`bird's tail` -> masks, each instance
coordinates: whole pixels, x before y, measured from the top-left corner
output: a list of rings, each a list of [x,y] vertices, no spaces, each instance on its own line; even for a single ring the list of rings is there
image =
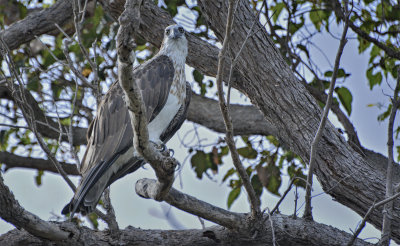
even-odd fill
[[[118,158],[115,158],[108,163],[100,164],[90,170],[88,174],[83,177],[79,186],[74,196],[70,202],[63,209],[61,213],[64,215],[70,213],[72,218],[74,213],[78,212],[84,215],[91,213],[95,208],[105,188],[118,179],[121,178],[127,174],[134,172],[144,164],[143,159],[135,158],[128,162],[131,164],[121,165],[121,168],[114,172],[111,171],[110,166],[115,163]]]

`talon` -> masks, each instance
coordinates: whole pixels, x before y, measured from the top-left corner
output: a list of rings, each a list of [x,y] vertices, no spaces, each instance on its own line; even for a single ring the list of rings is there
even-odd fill
[[[154,144],[156,149],[161,152],[163,153],[164,152],[167,150],[166,145],[160,141],[159,143],[150,140],[150,142]]]

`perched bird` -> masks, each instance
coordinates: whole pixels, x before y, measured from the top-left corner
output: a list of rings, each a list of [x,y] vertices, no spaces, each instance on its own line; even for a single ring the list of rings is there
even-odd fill
[[[104,97],[98,107],[97,116],[89,126],[87,135],[88,141],[87,148],[83,158],[80,170],[82,177],[81,181],[71,202],[64,207],[62,214],[79,212],[83,214],[88,214],[94,210],[105,188],[118,179],[136,170],[144,164],[143,159],[134,155],[133,134],[129,112],[124,100],[124,93],[118,82],[115,82]],[[147,112],[149,139],[157,145],[162,147],[172,137],[181,126],[185,120],[191,95],[191,89],[185,78],[185,63],[188,50],[184,27],[177,25],[171,25],[165,29],[163,42],[159,51],[154,57],[134,69],[134,79],[139,85]]]

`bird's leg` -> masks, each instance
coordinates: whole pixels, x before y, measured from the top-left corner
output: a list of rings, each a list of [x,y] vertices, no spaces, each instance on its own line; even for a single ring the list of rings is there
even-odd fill
[[[165,144],[160,140],[156,140],[154,141],[150,140],[151,143],[153,143],[156,149],[163,154],[165,153],[163,152],[169,152]]]

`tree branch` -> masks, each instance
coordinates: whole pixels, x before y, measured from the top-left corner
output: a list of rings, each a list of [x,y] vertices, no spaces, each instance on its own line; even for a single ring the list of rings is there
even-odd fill
[[[345,25],[342,34],[338,50],[336,56],[333,73],[331,78],[327,101],[326,102],[321,120],[318,129],[312,142],[311,147],[309,163],[309,170],[307,178],[305,200],[305,208],[303,218],[309,220],[313,220],[311,202],[311,192],[313,180],[313,173],[318,149],[318,145],[323,133],[332,103],[333,97],[333,92],[335,87],[337,74],[338,72],[341,56],[347,41],[346,37],[348,28],[348,19],[350,15],[348,11],[347,1],[344,1],[346,12]]]
[[[393,138],[393,133],[394,135],[393,128],[395,119],[397,111],[400,105],[399,96],[398,94],[400,90],[400,68],[398,68],[397,73],[397,77],[396,86],[394,91],[394,95],[392,101],[392,107],[389,119],[388,126],[388,140],[387,144],[388,148],[388,163],[386,175],[386,198],[393,196],[393,168],[395,164],[393,154],[393,147],[394,143]],[[382,230],[381,239],[379,243],[381,245],[389,245],[391,236],[391,223],[393,211],[393,202],[389,202],[384,206],[383,213],[383,223]]]
[[[35,215],[27,211],[22,207],[20,205],[6,185],[4,183],[1,173],[0,174],[0,217],[6,221],[12,224],[18,228],[23,228],[30,233],[38,237],[44,238],[55,241],[67,239],[69,234],[69,233],[61,230],[57,227],[55,227],[50,223],[42,220]]]
[[[58,172],[53,163],[49,160],[29,157],[25,157],[6,152],[0,151],[0,163],[4,163],[6,165],[6,169],[17,168],[25,168],[34,169],[53,172],[54,173],[58,173]],[[80,175],[75,164],[71,164],[63,162],[60,163],[62,167],[68,175]]]
[[[237,151],[233,137],[233,130],[232,121],[229,110],[225,100],[224,95],[222,81],[222,74],[224,70],[224,61],[226,56],[226,52],[228,45],[230,41],[231,33],[233,22],[233,17],[234,9],[236,5],[235,0],[230,0],[229,3],[227,18],[225,36],[223,40],[223,44],[218,56],[218,70],[216,78],[216,82],[218,91],[219,103],[220,107],[223,117],[226,129],[226,135],[225,139],[230,150],[231,156],[235,167],[240,177],[247,192],[249,200],[250,200],[252,216],[254,220],[260,213],[260,203],[259,199],[256,195],[254,189],[250,183],[250,179],[240,160],[239,155]]]
[[[28,90],[23,90],[24,96],[28,104],[32,109],[33,115],[37,123],[37,130],[45,137],[53,139],[58,139],[60,134],[58,124],[51,118],[46,116],[43,111],[39,106],[38,103],[32,95]],[[79,145],[86,144],[87,140],[86,139],[86,135],[87,129],[85,128],[75,126],[73,129],[73,143],[75,146]],[[0,98],[4,98],[15,101],[15,99],[12,94],[10,90],[4,85],[0,85]],[[62,133],[62,141],[68,141],[68,135],[66,131]],[[28,110],[27,105],[22,105],[21,110]],[[18,85],[14,85],[16,90],[20,90]]]
[[[167,194],[172,185],[174,178],[173,174],[178,163],[173,157],[166,157],[156,150],[155,146],[149,144],[148,124],[146,115],[146,111],[140,90],[135,80],[133,80],[133,72],[134,52],[132,52],[134,44],[133,35],[138,28],[140,17],[140,11],[141,1],[128,0],[125,6],[125,10],[119,19],[120,25],[117,36],[118,68],[118,74],[119,82],[125,93],[125,99],[129,110],[133,131],[134,129],[134,138],[133,142],[137,153],[145,159],[152,167],[155,171],[158,179],[158,183],[156,191],[151,196],[157,200],[162,200]]]
[[[362,30],[351,21],[349,21],[349,27],[362,38],[374,44],[381,49],[389,56],[396,59],[400,59],[400,51],[397,51],[393,49],[387,45],[381,42],[375,38],[369,36],[369,34]],[[339,1],[335,0],[336,1],[327,1],[327,3],[330,3],[338,18],[344,20],[345,18],[345,14],[340,7],[341,5]]]

